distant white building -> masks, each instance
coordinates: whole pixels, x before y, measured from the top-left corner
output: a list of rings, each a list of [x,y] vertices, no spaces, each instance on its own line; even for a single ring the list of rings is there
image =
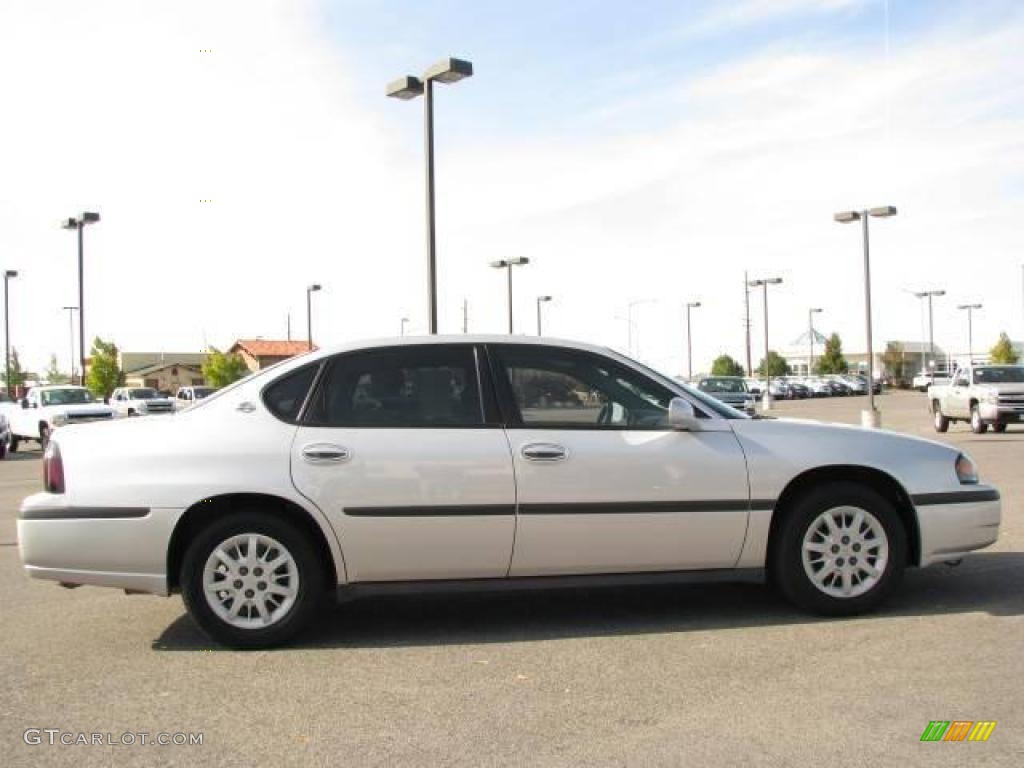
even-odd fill
[[[932,363],[940,370],[945,370],[951,356],[937,343],[932,350],[928,342],[902,340],[900,341],[884,341],[877,344],[874,350],[874,369],[877,376],[882,376],[885,368],[882,358],[888,344],[895,343],[902,345],[904,361],[904,370],[907,375],[912,375],[923,368],[930,368]],[[812,348],[809,331],[802,334],[779,352],[787,361],[795,375],[807,375],[812,368],[811,363]],[[867,372],[867,354],[863,351],[852,351],[844,349],[843,354],[850,366],[851,371]],[[815,330],[813,342],[813,361],[816,363],[824,353],[827,337]]]

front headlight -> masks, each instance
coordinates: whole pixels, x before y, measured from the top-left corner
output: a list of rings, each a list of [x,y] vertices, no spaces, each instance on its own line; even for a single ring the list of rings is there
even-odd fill
[[[976,466],[969,457],[962,453],[957,456],[955,464],[955,469],[958,479],[961,484],[977,484],[979,480]]]
[[[67,418],[66,414],[57,413],[52,418],[52,422],[54,426],[59,426],[63,425],[67,423]]]

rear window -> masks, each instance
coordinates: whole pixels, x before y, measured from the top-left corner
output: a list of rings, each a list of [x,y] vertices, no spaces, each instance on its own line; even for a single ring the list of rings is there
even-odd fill
[[[300,411],[312,384],[319,366],[315,363],[303,367],[283,376],[266,387],[263,392],[264,403],[274,416],[283,421],[293,423],[297,421]]]

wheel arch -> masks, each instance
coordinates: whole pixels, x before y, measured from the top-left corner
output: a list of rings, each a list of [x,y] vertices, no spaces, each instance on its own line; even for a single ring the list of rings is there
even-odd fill
[[[896,478],[880,469],[861,465],[831,465],[810,469],[791,479],[775,503],[770,526],[766,562],[771,563],[778,545],[783,521],[797,499],[809,490],[826,484],[843,481],[860,483],[876,491],[893,504],[904,525],[907,541],[907,563],[917,565],[920,561],[920,531],[916,510],[907,492]]]
[[[271,512],[294,524],[309,536],[325,565],[324,571],[328,581],[326,588],[332,591],[344,581],[345,573],[344,561],[339,548],[337,558],[327,537],[333,534],[323,529],[323,525],[307,510],[292,500],[266,493],[229,493],[201,499],[186,509],[176,524],[168,545],[167,554],[167,577],[169,593],[180,589],[180,570],[188,544],[199,532],[215,521],[235,512],[245,510],[258,510]]]

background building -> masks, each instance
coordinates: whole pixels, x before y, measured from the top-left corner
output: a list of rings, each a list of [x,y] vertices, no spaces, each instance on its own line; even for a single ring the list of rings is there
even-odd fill
[[[174,393],[178,387],[200,385],[204,383],[201,367],[206,353],[175,353],[121,352],[119,364],[125,376],[125,386],[149,387]]]
[[[272,340],[262,339],[240,339],[229,349],[229,353],[239,354],[244,360],[250,371],[256,371],[281,361],[308,351],[307,341]]]

